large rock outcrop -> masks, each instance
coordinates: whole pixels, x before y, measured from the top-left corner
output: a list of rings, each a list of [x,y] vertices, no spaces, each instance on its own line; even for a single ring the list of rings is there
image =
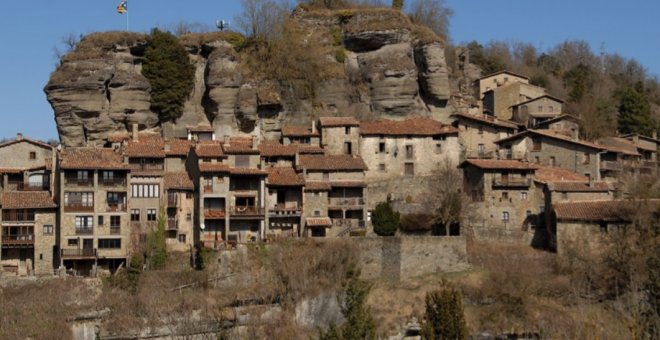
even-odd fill
[[[306,125],[315,117],[327,115],[352,115],[362,119],[384,118],[403,119],[412,115],[428,116],[446,121],[452,109],[447,105],[450,96],[449,69],[446,65],[443,42],[437,37],[420,39],[417,28],[401,12],[388,10],[360,10],[348,13],[312,12],[297,7],[290,19],[303,34],[298,38],[315,58],[313,67],[319,74],[302,82],[275,75],[257,74],[248,63],[250,49],[235,50],[232,33],[222,32],[184,36],[179,40],[189,53],[191,62],[196,66],[195,83],[181,116],[176,122],[160,122],[158,115],[150,110],[150,84],[141,73],[142,57],[150,36],[132,33],[107,32],[93,34],[83,38],[76,50],[63,58],[44,90],[53,108],[61,141],[69,146],[102,145],[110,134],[130,131],[130,124],[138,124],[141,129],[162,127],[166,137],[184,137],[188,126],[202,125],[215,127],[217,136],[229,135],[258,134],[267,139],[278,138],[283,125]]]

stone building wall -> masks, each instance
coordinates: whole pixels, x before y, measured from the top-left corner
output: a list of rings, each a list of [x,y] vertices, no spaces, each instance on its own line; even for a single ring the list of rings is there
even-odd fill
[[[513,116],[511,106],[517,104],[530,98],[535,98],[545,94],[545,89],[531,85],[518,82],[494,89],[492,93],[492,99],[488,105],[484,99],[484,107],[492,112],[498,118],[507,120],[511,120]],[[487,96],[491,96],[491,92]]]
[[[471,120],[461,118],[457,127],[459,130],[459,141],[465,150],[476,152],[479,150],[479,144],[483,144],[486,153],[497,150],[499,148],[492,142],[510,136],[514,133],[514,130],[501,127],[497,127],[486,124],[482,124]],[[481,134],[478,127],[482,127]]]
[[[339,127],[321,127],[322,134],[321,143],[327,155],[341,155],[346,154],[344,151],[344,142],[351,142],[353,154],[359,154],[360,149],[359,142],[359,127],[355,126],[343,126]],[[346,129],[350,129],[349,134],[346,134]]]
[[[43,166],[45,159],[53,156],[53,152],[52,149],[36,145],[27,141],[23,141],[0,148],[0,159],[2,159],[2,164],[0,168],[8,168],[21,169],[30,168],[38,166]],[[35,159],[30,159],[30,152],[35,152]]]
[[[503,73],[479,79],[479,91],[480,95],[479,99],[483,99],[484,93],[489,90],[497,88],[504,85],[511,84],[517,82],[528,83],[528,79],[510,74]],[[507,79],[505,82],[505,77]]]
[[[53,275],[53,269],[60,265],[54,263],[54,247],[56,243],[57,227],[57,209],[44,209],[35,211],[35,217],[34,232],[35,238],[34,259],[33,264],[35,272],[35,275]],[[44,226],[46,225],[53,226],[53,234],[44,234]]]

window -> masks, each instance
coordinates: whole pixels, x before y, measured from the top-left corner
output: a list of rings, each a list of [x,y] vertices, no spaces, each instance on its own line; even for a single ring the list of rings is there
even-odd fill
[[[98,242],[98,248],[101,249],[121,249],[121,239],[99,239]]]
[[[156,209],[147,209],[147,221],[156,221]]]
[[[76,239],[68,239],[67,241],[67,245],[70,246],[78,246],[78,240]]]
[[[192,216],[189,212],[186,216],[186,220],[189,221],[193,220],[192,219]]]
[[[252,190],[251,181],[248,179],[232,178],[231,180],[234,186],[234,190],[237,191],[247,191]]]
[[[568,198],[567,192],[563,192],[562,191],[561,196],[563,200],[567,200]]]
[[[585,152],[583,158],[584,165],[585,164],[589,164],[590,162],[590,154]]]
[[[94,207],[94,192],[66,192],[65,195],[65,206]]]
[[[552,113],[553,111],[554,113],[554,107],[553,106],[549,106],[548,108],[548,112]]]
[[[508,196],[508,192],[502,192],[501,198],[503,199],[507,199],[509,198]]]
[[[413,145],[406,145],[406,158],[410,159],[411,158],[413,157]]]
[[[505,212],[507,211],[503,212],[502,213],[502,221],[507,222],[509,221],[509,212]]]
[[[192,199],[193,197],[193,193],[189,192],[187,192],[186,195],[186,199]],[[219,179],[221,178],[220,176]]]
[[[589,173],[584,173],[585,177],[587,177],[587,180],[590,181],[591,181],[591,174]]]
[[[525,191],[521,192],[521,200],[526,200],[527,198],[527,192],[523,192]]]
[[[483,126],[479,126],[478,129],[478,134],[483,134]]]
[[[406,176],[410,177],[414,176],[414,163],[405,163],[404,174]]]
[[[435,149],[435,153],[437,154],[441,154],[442,152],[442,145],[440,143],[436,143]]]
[[[537,155],[535,158],[535,164],[541,165],[540,164],[540,159]]]
[[[76,230],[77,229],[87,229],[92,227],[93,225],[93,216],[76,216],[75,221]]]
[[[53,225],[44,225],[43,228],[43,234],[46,235],[53,235],[54,231],[53,229]]]
[[[104,223],[104,216],[100,215],[99,217],[98,215],[98,221],[97,225],[100,226],[102,226]]]
[[[29,153],[29,160],[36,160],[36,152],[32,151],[30,152]]]
[[[348,135],[350,134],[351,130],[351,128],[349,127],[345,127],[345,134]]]
[[[224,183],[224,176],[218,175],[216,178],[216,182],[219,183]],[[191,197],[189,198],[192,198],[192,193],[190,195]]]
[[[385,151],[385,142],[380,142],[379,145],[379,151],[380,153],[384,153]]]
[[[497,78],[494,78],[493,81],[493,83],[497,83]]]
[[[352,153],[352,143],[350,142],[345,142],[344,145],[344,154],[351,155]]]
[[[178,234],[178,239],[179,243],[184,243],[185,245],[186,241],[186,235],[184,234],[180,234],[179,236]]]
[[[384,172],[386,171],[386,165],[384,163],[380,163],[382,164],[379,164],[379,171]]]
[[[538,108],[538,112],[542,112],[543,110],[543,106],[540,106],[539,104]]]
[[[111,228],[115,228],[120,227],[120,223],[121,219],[120,216],[110,216],[110,226]]]
[[[607,222],[600,222],[599,224],[600,230],[601,232],[606,233],[607,233],[608,226],[607,228]]]
[[[160,197],[160,192],[158,184],[132,184],[132,198],[156,198]]]
[[[509,78],[508,77],[504,77],[504,82],[508,82],[509,80]]]
[[[139,222],[140,220],[140,210],[138,209],[131,209],[131,221],[134,222]]]
[[[555,167],[556,165],[556,158],[553,156],[551,156],[550,159],[550,164],[548,164],[552,167]]]
[[[314,216],[320,216],[320,211],[319,210],[315,210],[314,212]]]
[[[533,139],[533,151],[541,151],[542,149],[542,143],[540,139]]]
[[[485,152],[485,148],[484,144],[478,144],[478,154],[481,156],[483,156]]]
[[[527,210],[526,213],[526,217],[530,217],[532,214],[533,213],[529,210]]]
[[[327,172],[323,172],[322,175],[322,179],[326,181],[330,180],[329,179],[329,173]]]

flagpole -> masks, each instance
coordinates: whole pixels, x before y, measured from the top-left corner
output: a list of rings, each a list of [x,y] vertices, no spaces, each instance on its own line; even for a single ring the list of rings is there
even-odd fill
[[[127,29],[125,30],[129,31],[129,11],[130,10],[126,9],[127,19]],[[127,6],[127,1],[126,4]]]

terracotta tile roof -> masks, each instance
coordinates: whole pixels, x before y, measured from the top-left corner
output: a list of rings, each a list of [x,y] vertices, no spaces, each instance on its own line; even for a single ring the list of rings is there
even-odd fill
[[[471,159],[463,162],[459,167],[464,167],[469,164],[470,164],[482,169],[497,169],[508,170],[506,169],[515,170],[534,170],[538,168],[538,165],[527,163],[522,162],[517,160],[501,160],[479,159]]]
[[[187,172],[166,172],[164,175],[164,185],[165,189],[177,189],[194,190],[194,184],[192,180]]]
[[[207,173],[212,172],[226,172],[226,173],[230,172],[230,169],[228,165],[220,163],[200,163],[199,166],[200,171],[203,172]]]
[[[226,157],[222,145],[222,141],[200,141],[195,151],[199,157]]]
[[[590,183],[583,181],[557,181],[553,182],[547,182],[548,189],[552,191],[571,192],[601,192],[614,191],[610,184],[604,181],[597,181],[593,183],[593,187],[588,185]]]
[[[272,167],[265,169],[268,173],[268,185],[275,186],[301,186],[305,185],[305,181],[302,175],[296,173],[292,167]]]
[[[554,204],[553,209],[558,220],[594,222],[603,221],[630,221],[636,212],[647,208],[651,210],[656,210],[660,200],[654,199],[649,201],[626,200],[585,201],[578,201]]]
[[[296,152],[305,153],[312,153],[323,154],[324,150],[317,146],[302,144],[296,144],[284,145],[276,141],[263,141],[258,146],[261,156],[268,157],[275,157],[279,156],[284,157],[294,157]]]
[[[79,148],[66,148],[60,155],[61,159],[60,164],[63,169],[117,169],[115,170],[129,169],[129,164],[124,164],[122,155],[119,154],[111,149],[96,148],[88,147],[81,147]]]
[[[330,218],[326,217],[316,217],[314,218],[306,218],[306,223],[308,227],[330,227],[332,226],[332,222]]]
[[[605,144],[612,144],[612,141],[616,143],[625,144],[626,146],[630,146],[632,148],[644,150],[648,151],[657,152],[657,148],[652,147],[648,147],[640,144],[636,144],[631,140],[625,138],[619,137],[606,137],[600,140],[600,141],[604,143]],[[655,140],[651,139],[649,140],[653,141]],[[610,143],[607,142],[610,141]]]
[[[44,148],[51,149],[51,151],[54,147],[44,142],[29,138],[25,137],[22,137],[22,139],[16,139],[0,143],[0,148],[15,144],[22,142],[27,142],[38,146]]]
[[[130,157],[165,158],[164,145],[164,140],[156,135],[140,134],[139,138],[137,141],[130,139],[124,149],[125,154]]]
[[[536,125],[548,125],[557,121],[564,120],[570,120],[576,123],[580,122],[581,120],[580,118],[567,114],[562,114],[558,116],[544,121]]]
[[[8,168],[0,168],[0,174],[4,174],[2,173],[9,174],[16,174],[20,173],[24,171],[24,169]]]
[[[230,145],[223,144],[223,149],[225,153],[230,154],[260,154],[258,149],[252,149],[252,138],[248,137],[231,137],[230,141]]]
[[[362,171],[368,169],[362,158],[358,156],[348,155],[300,155],[299,158],[300,164],[296,167],[298,171],[306,168],[308,170],[349,171]]]
[[[259,176],[264,175],[268,175],[268,172],[259,169],[251,168],[230,168],[229,170],[231,175],[250,175],[250,176],[254,175]]]
[[[353,126],[359,126],[360,122],[356,118],[352,117],[320,117],[319,120],[321,127],[332,127]]]
[[[282,136],[287,137],[315,137],[320,136],[320,134],[318,130],[316,132],[312,132],[311,127],[304,127],[284,126],[286,127],[282,127]]]
[[[0,168],[0,173],[9,173],[13,174],[20,173],[24,171],[29,171],[43,169],[48,169],[49,164],[44,163],[44,164],[31,167],[21,168],[22,169],[14,168],[8,168],[6,169]],[[50,164],[51,169],[49,170],[52,170],[52,164]]]
[[[163,148],[165,149],[165,144],[169,143],[170,151],[164,151],[165,155],[170,156],[187,156],[189,152],[193,145],[193,141],[186,140],[180,139],[171,139],[166,141],[165,139]]]
[[[331,189],[330,183],[326,181],[325,182],[319,181],[306,181],[304,190],[307,191],[330,191]]]
[[[331,187],[365,187],[367,186],[366,182],[362,181],[331,181],[330,183]]]
[[[543,98],[548,98],[560,103],[564,103],[564,101],[558,98],[546,94],[541,96],[524,101],[510,106],[511,107],[515,107],[533,102]],[[556,113],[559,114],[561,113]]]
[[[486,115],[476,115],[460,113],[456,113],[454,116],[467,119],[492,126],[501,127],[511,129],[519,129],[520,125],[511,121],[502,120],[492,116]]]
[[[215,127],[211,126],[188,126],[187,129],[188,131],[195,132],[215,132]]]
[[[589,180],[586,176],[557,167],[551,167],[539,166],[535,173],[534,177],[535,181],[546,183],[546,182],[567,181],[577,181],[586,182]]]
[[[487,78],[501,74],[505,74],[503,73],[509,74],[526,79],[529,79],[529,77],[524,75],[504,70],[502,71],[497,72],[487,75],[486,75],[478,79],[479,80]]]
[[[48,191],[41,191],[11,192],[9,191],[4,193],[2,201],[3,201],[3,209],[16,209],[39,208],[56,208],[57,206],[53,200],[53,199]]]
[[[458,133],[457,129],[451,126],[443,124],[435,120],[429,118],[415,117],[411,117],[403,121],[395,121],[382,119],[375,122],[363,123],[360,124],[360,135],[377,135],[400,136],[412,135],[417,136],[429,136],[445,134]]]
[[[126,133],[116,133],[108,136],[107,140],[111,143],[117,143],[122,142],[131,138],[129,134],[130,133],[124,132]]]

